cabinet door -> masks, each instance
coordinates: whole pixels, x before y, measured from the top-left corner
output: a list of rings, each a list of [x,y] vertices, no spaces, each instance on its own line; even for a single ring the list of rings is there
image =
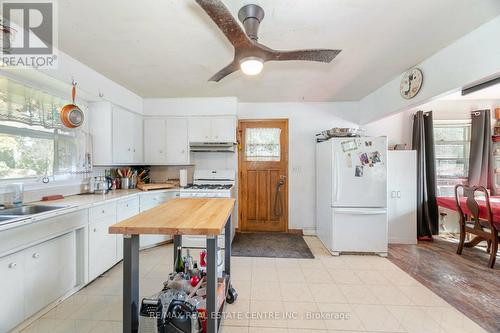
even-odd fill
[[[236,142],[235,137],[235,119],[231,117],[217,117],[211,119],[211,129],[212,141],[219,142]]]
[[[189,142],[211,142],[211,122],[209,117],[194,117],[189,119]]]
[[[0,259],[0,332],[7,332],[14,327],[23,321],[25,316],[24,301],[24,252],[19,252]]]
[[[59,283],[59,239],[57,238],[45,242],[25,250],[25,289],[25,302],[26,316],[30,316],[58,298],[61,291]]]
[[[140,211],[143,212],[166,202],[175,198],[179,197],[179,192],[164,192],[162,193],[157,193],[145,194],[141,195],[140,204]],[[151,246],[165,241],[171,239],[171,235],[140,235],[140,247],[142,248]]]
[[[113,148],[113,163],[133,163],[134,130],[134,122],[135,118],[133,113],[117,108],[113,108],[112,126]],[[94,142],[94,144],[99,144],[98,142]]]
[[[145,140],[144,144],[145,152],[145,163],[150,164],[166,164],[166,134],[165,121],[158,119],[146,119],[144,122],[144,134]]]
[[[142,116],[138,115],[134,115],[134,138],[133,155],[133,159],[134,163],[143,163],[144,161],[144,153],[143,155],[144,147],[143,124],[143,120]]]
[[[116,235],[108,233],[108,227],[115,223],[116,218],[107,216],[107,217],[98,219],[90,222],[89,225],[89,280],[93,280],[101,274],[113,266],[116,261],[117,251]]]
[[[188,132],[188,120],[185,118],[171,118],[166,120],[166,156],[167,164],[189,164]]]
[[[121,200],[117,202],[117,222],[119,222],[138,214],[139,214],[139,200],[138,196],[133,198]],[[119,234],[116,236],[116,240],[117,256],[116,261],[119,261],[123,259],[123,235]]]

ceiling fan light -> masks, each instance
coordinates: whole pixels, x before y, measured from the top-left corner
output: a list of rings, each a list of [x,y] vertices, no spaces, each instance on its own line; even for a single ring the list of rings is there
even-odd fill
[[[261,58],[255,57],[245,57],[247,58],[243,58],[240,62],[240,68],[244,74],[249,75],[255,75],[259,74],[262,70],[263,68],[264,62]]]

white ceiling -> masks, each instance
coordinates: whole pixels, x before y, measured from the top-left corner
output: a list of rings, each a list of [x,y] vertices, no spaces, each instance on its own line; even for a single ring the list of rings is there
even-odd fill
[[[65,52],[143,97],[237,96],[241,102],[324,101],[359,100],[406,69],[417,64],[470,31],[500,14],[500,0],[420,0],[416,1],[382,0],[225,0],[225,4],[235,16],[242,5],[255,2],[264,8],[266,15],[260,28],[260,42],[270,47],[280,49],[315,48],[339,48],[344,50],[331,64],[301,62],[266,63],[263,73],[256,77],[246,77],[238,71],[218,83],[206,82],[213,74],[232,60],[232,47],[215,25],[193,0],[59,0],[59,46]]]

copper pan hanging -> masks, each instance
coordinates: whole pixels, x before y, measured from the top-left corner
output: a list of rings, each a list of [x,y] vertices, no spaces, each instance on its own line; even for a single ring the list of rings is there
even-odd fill
[[[60,114],[61,121],[66,127],[71,128],[76,128],[82,125],[84,120],[84,114],[82,110],[75,104],[76,90],[76,83],[73,83],[72,92],[72,104],[68,104],[62,107]]]

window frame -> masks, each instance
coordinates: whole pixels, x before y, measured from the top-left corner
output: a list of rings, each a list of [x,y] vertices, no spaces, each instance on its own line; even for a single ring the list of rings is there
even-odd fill
[[[437,157],[435,152],[436,183],[438,193],[441,193],[441,188],[454,186],[457,184],[468,184],[468,176],[470,155],[471,133],[471,121],[465,119],[463,120],[435,120],[433,126],[433,134],[436,128],[465,128],[465,140],[434,140],[434,148],[436,153],[436,147],[440,145],[460,145],[464,147],[464,155],[467,157],[458,157],[454,158],[450,157]],[[439,161],[455,161],[463,163],[465,166],[465,174],[461,177],[441,175],[439,173]],[[440,182],[447,183],[445,184],[440,184]]]

